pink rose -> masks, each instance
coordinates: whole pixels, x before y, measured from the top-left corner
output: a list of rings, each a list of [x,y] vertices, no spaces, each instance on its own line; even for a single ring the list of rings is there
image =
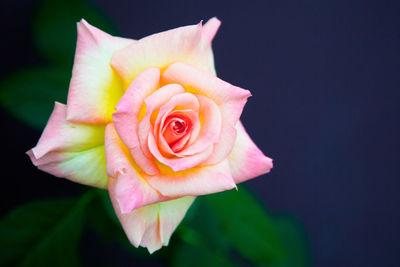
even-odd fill
[[[216,77],[214,68],[211,42],[220,25],[220,20],[213,18],[206,23],[183,27],[152,35],[137,41],[111,36],[92,26],[83,20],[78,23],[78,38],[75,59],[68,97],[67,105],[57,103],[39,142],[28,154],[38,168],[59,177],[63,177],[80,183],[108,189],[116,212],[129,239],[133,245],[147,247],[150,252],[167,245],[172,234],[196,196],[218,192],[235,188],[236,184],[268,172],[272,167],[272,161],[261,152],[248,136],[239,119],[250,92],[230,84]]]

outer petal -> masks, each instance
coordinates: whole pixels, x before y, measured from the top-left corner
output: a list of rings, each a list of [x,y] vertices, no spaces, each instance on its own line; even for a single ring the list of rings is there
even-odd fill
[[[173,233],[191,205],[195,199],[195,197],[189,196],[183,197],[178,199],[159,203],[160,209],[159,213],[160,223],[160,234],[161,240],[164,246],[166,246],[169,244],[170,238]]]
[[[162,79],[161,81],[163,84],[178,83],[185,87],[186,91],[197,94],[203,95],[212,99],[219,107],[221,112],[222,120],[221,132],[219,140],[215,145],[213,154],[203,165],[215,164],[228,156],[232,149],[236,138],[236,132],[235,125],[239,119],[247,99],[251,95],[249,91],[232,85],[216,77],[211,74],[197,69],[184,63],[175,63],[166,69],[162,75]]]
[[[251,93],[247,90],[234,86],[216,77],[209,73],[205,72],[187,64],[180,62],[171,65],[163,72],[161,81],[163,84],[176,83],[181,85],[185,88],[187,92],[206,96],[212,99],[217,105],[230,107],[232,112],[231,116],[237,120],[241,115],[243,107]]]
[[[130,213],[122,214],[114,193],[115,181],[113,178],[109,184],[110,197],[117,215],[128,238],[132,244],[136,247],[140,246],[145,247],[152,253],[163,246],[167,246],[170,238],[172,234],[183,218],[194,199],[194,197],[187,196],[177,199],[146,206],[136,209]]]
[[[103,124],[112,121],[111,115],[114,111],[114,108],[124,91],[119,77],[111,67],[110,63],[113,52],[135,42],[132,40],[114,37],[88,24],[85,20],[81,20],[78,24],[78,37],[74,64],[67,103],[68,104],[67,119],[71,121],[95,124]]]
[[[152,66],[164,69],[169,65],[175,62],[185,62],[203,70],[214,73],[214,69],[211,45],[211,41],[219,26],[215,19],[205,25],[207,26],[204,31],[201,24],[183,27],[151,35],[139,40],[125,48],[120,50],[115,53],[112,59],[112,65],[117,71],[124,83],[126,88],[142,70]]]
[[[207,21],[207,23],[203,26],[202,37],[202,41],[206,44],[211,45],[211,43],[215,36],[222,22],[215,17],[214,17]]]
[[[113,194],[117,201],[121,209],[121,213],[128,213],[137,208],[158,202],[168,200],[161,195],[149,185],[143,177],[138,167],[130,158],[129,150],[125,147],[119,138],[112,123],[106,126],[105,139],[105,150],[107,166],[107,172],[109,176],[114,178]]]
[[[176,172],[164,165],[158,167],[161,169],[160,174],[152,176],[146,176],[146,180],[158,191],[165,196],[174,197],[180,197],[188,195],[194,196],[214,193],[231,189],[236,187],[236,186],[230,172],[228,160],[225,160],[215,165],[198,168],[193,168],[189,170]]]
[[[264,155],[260,149],[256,146],[247,133],[244,128],[241,122],[239,121],[236,126],[237,132],[237,136],[234,148],[233,149],[228,158],[231,171],[233,177],[236,183],[240,183],[263,174],[268,173],[273,166],[272,160]]]
[[[27,152],[31,159],[34,165],[38,166],[38,168],[59,177],[64,177],[79,183],[91,185],[99,187],[106,187],[108,180],[106,172],[104,153],[104,126],[96,126],[71,123],[66,120],[66,106],[56,102],[54,110],[38,143],[33,149]]]
[[[221,24],[221,22],[215,17],[214,17],[207,21],[207,23],[203,26],[202,35],[202,44],[203,46],[201,50],[200,48],[200,53],[196,53],[193,59],[189,60],[188,59],[188,63],[194,65],[192,62],[197,60],[199,63],[197,64],[208,65],[211,71],[211,73],[215,75],[216,73],[214,65],[214,60],[212,48],[212,41],[216,34]],[[199,54],[203,56],[198,56]],[[202,61],[204,60],[205,62]]]
[[[43,156],[42,158],[36,159],[31,149],[27,153],[30,157],[34,165],[38,167],[41,170],[49,173],[58,177],[63,177],[75,182],[103,188],[107,187],[108,178],[106,174],[106,165],[104,153],[104,145],[99,145],[101,146],[78,152],[52,152]]]

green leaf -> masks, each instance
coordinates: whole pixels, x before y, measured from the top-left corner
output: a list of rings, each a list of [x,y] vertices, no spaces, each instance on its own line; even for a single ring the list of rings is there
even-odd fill
[[[122,245],[126,247],[132,248],[133,247],[130,243],[116,215],[112,206],[111,201],[109,197],[108,191],[103,189],[92,189],[95,194],[95,199],[91,202],[90,207],[87,213],[88,222],[88,226],[94,231],[101,240],[107,243],[113,243]]]
[[[281,216],[277,217],[274,217],[273,222],[275,226],[283,243],[284,248],[285,252],[285,256],[282,261],[277,263],[268,265],[268,266],[273,267],[284,267],[288,266],[295,267],[304,267],[311,266],[310,253],[310,248],[308,244],[306,234],[304,229],[302,225],[295,219],[288,216]]]
[[[18,119],[37,129],[42,129],[45,125],[53,109],[55,101],[66,103],[70,72],[62,69],[52,68],[34,68],[14,73],[0,83],[0,104],[8,111]]]
[[[181,243],[179,247],[177,247],[176,252],[173,258],[172,257],[171,265],[175,267],[183,267],[187,266],[196,267],[201,267],[205,266],[209,267],[218,266],[237,266],[232,262],[230,261],[229,257],[225,254],[219,251],[215,251],[209,248],[210,247],[196,245],[184,244]]]
[[[231,257],[230,250],[226,238],[221,231],[218,226],[217,220],[213,212],[204,201],[203,197],[199,197],[192,205],[186,215],[184,220],[179,226],[174,237],[170,246],[174,248],[170,254],[170,264],[177,267],[182,266],[188,266],[189,261],[191,266],[237,266]]]
[[[170,261],[172,266],[186,266],[189,261],[191,266],[236,266],[231,260],[227,240],[218,227],[216,218],[212,210],[204,203],[204,199],[198,198],[189,210],[184,220],[178,228],[175,235],[180,239],[172,238],[173,244],[169,245],[175,247]]]
[[[214,213],[221,231],[225,236],[232,247],[244,258],[251,261],[256,264],[267,264],[275,262],[280,262],[285,257],[285,253],[282,241],[276,228],[274,221],[267,214],[263,208],[245,188],[241,186],[238,191],[233,190],[211,195],[204,197],[207,203]]]
[[[115,30],[110,24],[109,20],[105,18],[104,14],[86,1],[82,0],[45,0],[38,10],[34,18],[33,30],[34,40],[39,51],[44,56],[51,62],[71,67],[72,65],[77,37],[76,23],[83,18],[93,25],[111,34]]]
[[[0,223],[0,239],[2,246],[2,251],[0,258],[0,265],[4,266],[8,265],[19,266],[77,266],[80,262],[77,252],[82,230],[84,223],[84,210],[94,194],[88,193],[78,200],[71,199],[59,200],[36,201],[19,207],[14,210],[2,219]]]
[[[221,230],[218,226],[218,219],[215,215],[214,211],[207,205],[202,197],[198,197],[192,205],[189,210],[182,224],[182,227],[177,229],[182,229],[182,232],[179,233],[180,236],[186,243],[198,246],[203,246],[208,248],[214,251],[217,250],[228,253],[229,247],[228,241],[221,231]]]

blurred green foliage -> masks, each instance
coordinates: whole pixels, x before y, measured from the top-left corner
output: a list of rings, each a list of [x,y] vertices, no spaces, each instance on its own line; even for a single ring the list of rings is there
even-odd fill
[[[109,33],[115,33],[115,29],[105,16],[94,6],[90,3],[82,0],[45,0],[39,8],[34,18],[33,25],[33,38],[38,50],[49,62],[69,68],[72,66],[76,41],[77,37],[76,28],[77,23],[83,18],[97,27]]]
[[[44,0],[37,10],[32,23],[33,40],[39,53],[45,60],[44,66],[28,68],[22,69],[10,75],[0,82],[0,105],[12,115],[23,122],[37,129],[43,129],[54,106],[55,101],[66,103],[68,89],[71,73],[77,36],[76,25],[82,18],[102,29],[109,33],[115,33],[115,29],[106,17],[90,3],[83,0]]]
[[[265,209],[249,190],[241,185],[238,191],[233,190],[197,198],[171,240],[170,245],[151,255],[143,248],[136,249],[128,241],[115,215],[106,190],[91,189],[79,199],[60,199],[32,202],[17,208],[0,220],[0,241],[3,247],[0,259],[0,266],[78,266],[82,264],[79,254],[79,245],[82,238],[82,228],[90,228],[104,244],[116,244],[129,253],[142,260],[161,261],[173,266],[273,266],[310,266],[309,251],[306,236],[300,224],[294,219],[286,216],[273,216],[267,213]],[[65,103],[70,79],[76,38],[76,22],[83,18],[110,33],[116,32],[103,14],[84,1],[72,0],[46,0],[38,9],[33,22],[33,37],[38,50],[47,61],[46,66],[24,69],[12,74],[0,83],[0,104],[16,118],[37,129],[43,129],[52,110],[55,100]]]
[[[60,199],[44,201],[39,201],[26,204],[15,209],[0,221],[0,238],[2,246],[2,250],[0,256],[0,266],[78,266],[80,262],[78,251],[79,242],[83,226],[85,212],[87,205],[95,193],[90,192],[77,199]]]
[[[295,219],[268,215],[248,190],[243,186],[237,191],[233,190],[197,198],[185,218],[172,237],[170,245],[151,255],[143,248],[134,248],[129,242],[113,210],[107,191],[98,189],[91,189],[79,199],[58,199],[33,202],[17,208],[0,220],[0,242],[6,245],[1,253],[0,266],[77,266],[82,265],[78,248],[82,237],[82,228],[90,228],[104,245],[109,244],[119,245],[122,249],[139,259],[151,261],[157,260],[172,266],[187,266],[190,261],[190,266],[270,266],[274,267],[293,266],[309,266],[310,262],[305,234]],[[96,255],[101,262],[103,255]]]
[[[271,219],[243,186],[241,186],[239,191],[231,190],[223,194],[214,194],[206,197],[205,199],[210,209],[212,209],[222,232],[229,241],[230,245],[238,251],[244,257],[255,263],[272,262],[276,262],[280,260],[284,257],[284,253],[281,241],[278,236]]]
[[[37,68],[32,68],[16,72],[12,74],[0,83],[0,100],[3,107],[21,121],[37,129],[43,129],[54,107],[54,101],[66,103],[66,88],[68,88],[69,78],[67,74],[58,68],[41,68]]]

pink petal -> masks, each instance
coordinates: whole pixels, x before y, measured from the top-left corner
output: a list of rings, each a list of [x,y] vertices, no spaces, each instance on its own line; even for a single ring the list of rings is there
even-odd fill
[[[137,165],[146,173],[150,175],[154,175],[159,173],[159,169],[158,168],[153,161],[153,159],[148,157],[144,154],[142,149],[140,145],[130,149],[130,151],[131,155]]]
[[[195,198],[189,196],[177,199],[159,203],[142,207],[130,212],[131,213],[122,214],[117,200],[114,193],[115,192],[114,188],[115,184],[113,180],[110,180],[109,187],[110,197],[117,215],[126,234],[131,243],[136,247],[140,246],[145,247],[152,253],[162,247],[167,245],[172,234],[183,218],[194,199]]]
[[[144,104],[144,99],[156,90],[158,86],[160,75],[160,70],[157,68],[149,68],[140,73],[132,83],[118,103],[116,107],[117,112],[113,114],[114,124],[116,129],[124,144],[130,148],[136,147],[139,143],[137,134],[138,128],[139,114],[141,109]]]
[[[213,148],[212,145],[207,147],[201,152],[194,155],[184,157],[180,158],[179,157],[169,158],[163,156],[160,152],[157,144],[153,134],[149,134],[148,139],[148,146],[150,151],[155,158],[160,162],[170,167],[175,171],[180,171],[188,169],[196,166],[203,162],[210,157],[213,152]]]
[[[164,246],[168,246],[170,238],[189,208],[194,201],[195,197],[189,196],[184,197],[173,200],[159,203],[160,207],[159,214],[160,236],[162,242]]]
[[[160,124],[160,129],[158,135],[158,141],[157,143],[159,148],[162,153],[171,155],[181,157],[180,150],[181,150],[192,137],[192,133],[194,135],[198,134],[196,129],[200,128],[200,123],[199,118],[197,113],[191,110],[180,110],[171,112],[168,116],[180,115],[186,117],[190,121],[191,127],[190,132],[186,134],[177,141],[171,146],[169,145],[171,140],[168,141],[164,136],[164,132],[168,129],[165,129],[164,121],[162,120]],[[180,152],[175,153],[174,151],[178,151]],[[204,146],[202,150],[204,150]]]
[[[175,84],[170,84],[160,88],[144,100],[146,104],[146,113],[142,120],[140,121],[139,126],[139,141],[143,152],[146,157],[151,158],[152,156],[147,145],[150,132],[152,132],[151,117],[154,111],[158,109],[171,98],[171,97],[180,93],[184,93],[185,91],[183,87],[179,85]]]
[[[105,170],[104,146],[104,126],[99,126],[79,124],[68,122],[66,119],[67,106],[56,102],[53,112],[36,146],[31,150],[27,152],[35,166],[58,177],[64,177],[73,181],[99,187],[106,187],[108,180]]]
[[[185,90],[181,85],[177,84],[169,84],[160,88],[151,95],[149,96],[144,100],[146,104],[146,110],[147,114],[159,108],[166,103],[173,97],[176,95],[185,93]]]
[[[149,215],[147,215],[151,218],[145,220],[152,222],[147,224],[147,228],[142,237],[141,242],[141,246],[147,248],[150,254],[151,254],[158,250],[162,247],[162,243],[160,235],[160,227],[158,219],[159,214],[159,211],[151,211],[152,214]],[[154,215],[153,214],[157,214],[157,219],[154,219]]]
[[[210,99],[204,96],[200,95],[196,95],[197,98],[200,104],[200,113],[203,118],[203,124],[200,131],[199,135],[195,141],[187,146],[184,150],[179,153],[182,155],[192,155],[201,151],[206,147],[218,141],[220,137],[222,121],[221,115],[218,106]]]
[[[219,162],[224,159],[229,155],[233,148],[235,143],[236,137],[236,129],[230,125],[233,123],[226,119],[229,115],[229,111],[228,113],[227,110],[221,109],[223,123],[221,129],[220,137],[219,141],[214,144],[214,151],[211,157],[206,160],[206,161],[201,164],[205,166]]]
[[[164,138],[168,144],[172,144],[176,142],[189,133],[191,128],[191,120],[187,118],[187,113],[190,112],[196,115],[198,114],[190,110],[185,110],[185,112],[172,111],[160,126],[159,138]]]
[[[125,48],[118,51],[113,56],[111,64],[117,71],[123,80],[125,85],[129,85],[141,71],[149,67],[155,67],[162,68],[178,60],[179,61],[190,55],[197,45],[199,44],[201,36],[201,24],[198,25],[186,26],[155,34],[149,36],[139,40]]]
[[[114,108],[124,91],[120,79],[110,65],[112,55],[115,51],[135,42],[132,40],[114,37],[88,24],[85,20],[81,20],[78,24],[78,36],[75,59],[69,91],[67,105],[68,103],[67,119],[71,121],[84,123],[97,124],[104,124],[112,121],[111,115],[114,111]]]
[[[234,148],[233,149],[228,158],[231,171],[233,177],[236,183],[240,183],[250,179],[254,178],[263,174],[268,173],[273,166],[272,160],[264,155],[260,149],[256,146],[247,133],[244,128],[241,122],[239,121],[236,126],[237,132],[237,136]]]
[[[83,184],[103,188],[107,188],[108,178],[106,172],[106,166],[104,152],[104,146],[100,144],[100,146],[77,152],[50,152],[38,159],[34,155],[32,149],[27,152],[33,164],[41,170],[61,178],[66,178],[72,181]]]
[[[131,150],[131,153],[136,163],[148,174],[154,174],[158,173],[158,169],[154,163],[147,157],[145,155],[139,143],[139,117],[141,109],[144,104],[144,99],[157,89],[160,75],[160,70],[157,68],[149,68],[140,73],[128,88],[116,107],[117,112],[113,114],[115,128],[124,144]]]
[[[207,21],[207,23],[203,26],[202,35],[202,40],[203,38],[204,43],[211,44],[211,43],[215,36],[222,22],[215,17],[214,17]]]
[[[207,21],[207,23],[203,26],[202,30],[201,45],[197,49],[195,53],[192,53],[192,57],[181,62],[189,63],[188,64],[194,66],[209,72],[214,75],[216,75],[214,64],[214,60],[212,48],[212,41],[216,34],[219,28],[221,23],[218,19],[214,17]]]
[[[228,160],[225,160],[215,165],[198,168],[193,168],[186,171],[174,171],[165,166],[159,166],[160,170],[160,174],[152,176],[146,176],[147,181],[157,190],[163,195],[171,197],[179,197],[189,195],[193,196],[209,194],[231,189],[236,187],[230,171]]]
[[[182,94],[177,94],[171,97],[171,99],[161,107],[158,116],[158,118],[161,118],[165,114],[178,106],[181,107],[178,109],[183,109],[192,110],[196,112],[199,110],[199,103],[197,99],[193,94],[187,93],[180,93]],[[160,121],[157,118],[156,124]]]
[[[140,40],[116,52],[113,57],[111,63],[122,79],[126,88],[130,84],[141,71],[149,67],[156,67],[164,69],[175,62],[185,62],[203,70],[214,73],[213,57],[210,42],[218,27],[213,19],[204,31],[201,24],[182,27],[151,35]]]
[[[222,80],[207,72],[205,72],[187,64],[179,62],[169,66],[163,73],[161,81],[163,84],[176,83],[185,87],[187,92],[196,94],[200,94],[210,98],[218,105],[225,105],[230,104],[232,107],[232,117],[238,119],[246,102],[247,98],[251,95],[249,91],[232,85]]]
[[[166,200],[168,199],[162,196],[148,184],[141,174],[139,169],[133,161],[131,160],[129,151],[123,144],[119,138],[112,124],[106,126],[105,137],[105,151],[107,166],[107,172],[110,177],[113,177],[113,193],[121,209],[121,213],[128,213],[136,208]]]
[[[235,126],[240,117],[241,114],[248,97],[251,95],[249,91],[240,88],[223,81],[209,73],[197,69],[184,63],[175,63],[166,69],[162,75],[161,82],[164,83],[176,83],[180,84],[186,88],[186,90],[192,93],[203,95],[213,100],[218,106],[221,112],[222,122],[220,137],[219,141],[215,145],[213,154],[203,165],[214,164],[222,160],[228,156],[232,149],[236,138],[236,131]]]
[[[180,111],[186,113],[186,116],[190,118],[193,123],[194,135],[197,135],[199,127],[197,116],[195,117],[193,113],[198,113],[200,106],[199,101],[195,95],[188,93],[182,93],[174,96],[163,106],[160,109],[155,122],[154,135],[149,134],[148,139],[149,148],[153,156],[161,162],[169,166],[176,171],[184,170],[196,166],[210,157],[212,150],[212,145],[208,144],[201,147],[195,152],[198,154],[184,157],[179,153],[174,153],[165,140],[164,137],[160,136],[164,121],[169,114],[177,107],[185,110],[178,110],[174,112]],[[161,151],[170,156],[176,156],[179,158],[166,158],[161,152]],[[158,140],[154,137],[157,136]]]
[[[77,151],[92,148],[103,144],[104,136],[104,126],[96,126],[72,123],[66,120],[66,114],[67,106],[60,103],[56,102],[53,112],[35,148],[32,149],[34,156],[39,159],[49,152],[56,151]]]
[[[117,199],[115,195],[115,189],[116,179],[110,179],[108,187],[110,198],[112,202],[116,215],[117,215],[126,234],[131,243],[136,247],[141,246],[142,239],[147,229],[152,229],[156,232],[156,236],[158,235],[157,233],[158,229],[153,225],[157,223],[158,215],[158,204],[149,205],[134,210],[129,213],[122,213],[121,208]],[[159,238],[157,242],[161,243]],[[158,247],[161,248],[161,245]]]
[[[193,94],[187,93],[180,93],[182,94],[177,94],[171,97],[169,101],[164,104],[159,110],[156,120],[154,124],[154,135],[157,136],[162,127],[162,123],[166,118],[171,111],[175,109],[179,106],[179,109],[191,110],[195,112],[198,112],[199,108],[199,103],[197,99]]]

